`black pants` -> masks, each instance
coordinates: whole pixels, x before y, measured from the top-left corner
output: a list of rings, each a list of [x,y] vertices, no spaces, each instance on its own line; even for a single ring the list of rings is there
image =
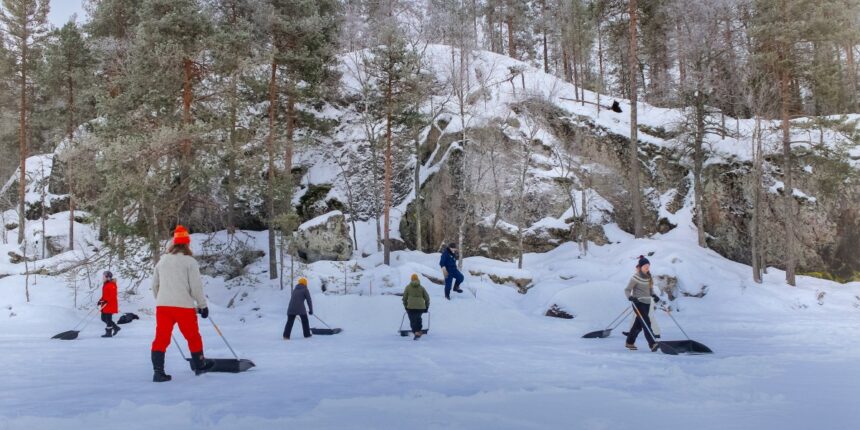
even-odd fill
[[[311,334],[309,326],[309,320],[307,315],[288,315],[288,319],[285,327],[283,336],[288,339],[289,339],[296,317],[300,317],[301,321],[303,334],[305,338],[311,337]]]
[[[640,332],[643,331],[643,319],[648,329],[644,333],[649,346],[653,345],[655,341],[650,333],[651,328],[649,315],[650,307],[650,303],[642,303],[637,301],[632,303],[638,312],[642,317],[641,319],[637,314],[634,323],[626,339],[627,344],[634,344]]]
[[[417,332],[422,331],[423,327],[422,314],[426,311],[422,310],[411,310],[411,309],[406,311],[410,322],[410,326],[413,333]]]
[[[108,313],[102,313],[101,316],[101,320],[106,324],[106,328],[111,329],[119,328],[118,327],[114,321],[112,319],[112,314]]]

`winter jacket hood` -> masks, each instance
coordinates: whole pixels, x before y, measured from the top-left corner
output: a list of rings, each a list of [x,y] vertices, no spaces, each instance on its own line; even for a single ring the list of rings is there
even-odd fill
[[[430,298],[425,288],[421,286],[419,282],[413,281],[408,284],[404,291],[402,300],[404,307],[408,310],[426,310],[429,308]]]
[[[204,293],[198,262],[191,256],[180,254],[167,254],[162,256],[154,271],[152,281],[152,290],[155,297],[157,306],[166,306],[188,308],[201,308],[208,307]]]
[[[313,314],[313,307],[310,292],[306,286],[299,284],[294,287],[288,307],[288,315],[307,315],[307,312],[303,302],[307,301],[308,309]]]

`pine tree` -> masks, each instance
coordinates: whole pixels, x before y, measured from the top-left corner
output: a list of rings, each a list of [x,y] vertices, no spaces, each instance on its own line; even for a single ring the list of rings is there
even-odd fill
[[[383,242],[384,264],[390,264],[391,241],[390,236],[390,213],[393,202],[392,184],[393,178],[393,164],[395,129],[412,104],[411,97],[414,93],[416,73],[420,66],[420,57],[406,43],[405,36],[397,24],[390,21],[391,16],[384,10],[376,15],[379,45],[371,49],[370,55],[365,66],[373,78],[377,97],[376,110],[385,124],[384,174],[383,187]],[[380,22],[388,17],[389,22],[385,24]]]
[[[277,119],[279,115],[279,100],[282,93],[286,96],[284,167],[283,181],[277,187],[283,189],[280,198],[288,207],[292,199],[292,165],[295,133],[298,116],[296,105],[318,97],[322,86],[334,76],[334,65],[339,26],[339,3],[332,0],[271,0],[271,11],[268,24],[271,38],[271,56],[269,90],[269,135],[267,141],[267,150],[269,154],[268,173],[269,250],[270,278],[274,280],[277,275],[275,219],[280,215],[275,200],[276,177],[275,166],[275,136]],[[284,215],[288,215],[292,212],[288,210]]]
[[[95,64],[92,54],[84,39],[79,27],[73,22],[69,22],[60,29],[56,30],[52,33],[53,38],[48,45],[46,52],[46,87],[62,100],[62,114],[65,118],[65,131],[69,146],[74,145],[74,132],[81,123],[95,115],[86,93],[92,82],[92,76]],[[68,180],[69,202],[69,249],[74,250],[74,223],[76,199],[74,181]],[[75,168],[74,163],[65,163],[67,171]],[[68,179],[74,178],[74,174],[68,174]]]
[[[0,22],[3,26],[5,43],[9,45],[15,64],[15,72],[17,76],[17,87],[19,98],[18,112],[19,154],[20,159],[19,172],[18,209],[19,214],[18,233],[18,244],[24,243],[25,223],[26,160],[29,154],[28,141],[29,130],[28,125],[28,118],[31,107],[28,101],[28,93],[30,89],[32,63],[38,55],[38,51],[47,32],[47,15],[49,11],[49,0],[2,0],[3,7],[0,11]]]
[[[792,81],[800,75],[802,62],[797,49],[807,31],[805,19],[810,9],[809,0],[756,0],[755,5],[755,21],[751,32],[756,44],[755,60],[760,63],[762,68],[775,77],[779,103],[776,110],[781,123],[783,155],[783,196],[784,206],[783,211],[785,235],[785,262],[786,282],[792,286],[796,285],[797,241],[795,228],[797,211],[793,185],[793,164],[790,129],[790,119],[794,102],[791,87]]]
[[[252,134],[239,120],[240,111],[247,110],[251,104],[257,101],[254,97],[244,94],[249,91],[243,81],[249,78],[254,68],[263,57],[265,46],[265,27],[260,26],[256,16],[261,4],[261,0],[212,0],[215,30],[212,41],[213,73],[219,81],[217,91],[226,102],[227,110],[226,115],[221,114],[212,119],[214,126],[226,133],[227,146],[224,152],[224,166],[227,172],[226,183],[227,204],[225,224],[229,234],[234,234],[236,230],[236,212],[238,187],[241,181],[240,169],[241,147],[249,141]]]

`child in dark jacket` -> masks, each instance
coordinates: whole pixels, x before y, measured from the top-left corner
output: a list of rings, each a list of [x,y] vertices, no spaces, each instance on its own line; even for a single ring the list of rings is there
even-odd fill
[[[120,327],[113,321],[113,314],[118,313],[118,305],[117,286],[112,274],[109,270],[103,273],[103,279],[102,296],[98,302],[101,309],[101,319],[106,325],[106,333],[101,337],[106,338],[114,337],[120,331]]]
[[[313,315],[313,308],[311,296],[307,286],[308,282],[306,278],[301,277],[292,292],[288,308],[288,318],[283,335],[284,339],[289,340],[294,322],[297,316],[301,319],[303,334],[306,339],[312,336],[310,331],[308,315]],[[308,309],[306,312],[304,302],[307,302]]]
[[[457,246],[454,242],[443,249],[439,264],[442,269],[445,280],[445,295],[446,299],[450,300],[450,292],[453,284],[453,289],[455,292],[462,293],[463,291],[460,286],[464,279],[464,275],[458,270],[457,263],[459,256],[457,253]]]
[[[419,278],[417,274],[411,274],[411,281],[407,286],[404,291],[402,298],[403,305],[409,318],[411,329],[414,335],[414,340],[418,340],[423,335],[422,314],[429,312],[430,298],[426,290],[421,286]]]

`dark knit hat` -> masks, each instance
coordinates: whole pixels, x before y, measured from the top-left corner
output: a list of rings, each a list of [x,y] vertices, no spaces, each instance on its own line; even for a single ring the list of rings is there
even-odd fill
[[[104,278],[108,280],[114,280],[113,275],[111,271],[105,271],[103,274]]]
[[[451,249],[457,249],[457,243],[453,242],[452,242],[447,246]]]
[[[644,266],[645,265],[650,265],[650,262],[645,256],[641,255],[640,254],[637,266],[637,268],[640,268]]]

